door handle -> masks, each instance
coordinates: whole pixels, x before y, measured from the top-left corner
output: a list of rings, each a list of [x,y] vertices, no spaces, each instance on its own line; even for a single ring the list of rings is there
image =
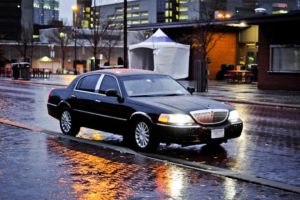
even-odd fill
[[[74,95],[69,96],[72,98],[78,98]]]
[[[95,102],[97,103],[101,103],[101,100],[96,99]]]

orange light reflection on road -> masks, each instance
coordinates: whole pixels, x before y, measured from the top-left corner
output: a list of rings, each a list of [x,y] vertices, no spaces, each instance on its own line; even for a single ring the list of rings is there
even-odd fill
[[[80,199],[90,200],[99,199],[125,199],[130,196],[134,193],[130,186],[131,182],[126,180],[130,180],[136,171],[138,170],[139,166],[135,165],[128,165],[123,163],[119,163],[96,156],[90,154],[84,153],[77,151],[71,150],[67,148],[58,147],[59,153],[66,157],[68,157],[72,164],[71,165],[68,172],[71,176],[72,183],[73,183],[72,187]]]
[[[183,191],[185,186],[189,184],[188,183],[186,171],[181,168],[171,165],[161,165],[156,168],[156,177],[157,191],[160,193],[164,193],[174,198],[179,198],[181,195]]]
[[[194,182],[193,177],[183,168],[168,164],[152,161],[139,156],[131,155],[126,155],[108,150],[103,150],[106,157],[118,158],[116,159],[121,161],[119,162],[112,161],[115,159],[106,159],[92,152],[86,153],[68,148],[53,141],[49,143],[52,149],[62,156],[67,158],[68,164],[64,166],[68,169],[67,174],[69,174],[70,179],[74,193],[80,199],[90,200],[101,199],[129,199],[137,195],[141,195],[145,192],[146,194],[150,192],[150,197],[153,198],[165,199],[167,197],[175,198],[176,199],[181,197],[186,190],[189,183]],[[69,184],[63,180],[59,180],[61,184]],[[197,182],[198,178],[195,177]]]

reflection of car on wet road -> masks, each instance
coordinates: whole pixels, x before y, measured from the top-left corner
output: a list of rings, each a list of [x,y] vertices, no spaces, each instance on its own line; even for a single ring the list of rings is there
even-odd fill
[[[67,88],[55,89],[50,92],[47,107],[50,115],[60,120],[60,126],[63,133],[74,136],[78,133],[81,126],[92,128],[123,135],[125,141],[132,145],[137,149],[146,151],[156,149],[160,142],[169,143],[177,143],[185,145],[193,144],[210,143],[217,144],[225,142],[229,139],[239,137],[242,131],[243,124],[238,115],[237,111],[228,105],[196,95],[192,95],[193,89],[191,88],[186,89],[173,79],[168,76],[149,71],[141,70],[116,69],[114,70],[102,70],[83,74],[77,77]]]

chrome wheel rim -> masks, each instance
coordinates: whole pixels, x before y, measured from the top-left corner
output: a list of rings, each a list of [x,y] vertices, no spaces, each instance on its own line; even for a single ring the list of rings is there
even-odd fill
[[[61,126],[64,132],[66,133],[70,132],[72,124],[71,120],[71,116],[69,112],[68,111],[64,111],[62,114],[61,119]]]
[[[135,132],[135,139],[137,144],[140,148],[144,148],[147,147],[147,146],[149,142],[150,135],[150,131],[148,125],[144,122],[139,122],[136,127]]]

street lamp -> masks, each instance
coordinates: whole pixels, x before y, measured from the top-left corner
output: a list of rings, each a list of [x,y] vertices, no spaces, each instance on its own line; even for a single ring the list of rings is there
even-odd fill
[[[63,32],[60,32],[59,35],[60,39],[61,57],[61,63],[62,73],[64,73],[65,55],[65,49],[67,37],[67,34]]]
[[[73,66],[74,70],[74,74],[77,74],[77,68],[76,70],[77,66],[77,34],[76,36],[77,32],[76,34],[77,30],[77,19],[78,9],[77,5],[73,5],[75,6],[72,6],[73,14],[73,20],[74,36],[74,42],[75,50],[74,55],[75,53],[74,57],[74,61]]]

